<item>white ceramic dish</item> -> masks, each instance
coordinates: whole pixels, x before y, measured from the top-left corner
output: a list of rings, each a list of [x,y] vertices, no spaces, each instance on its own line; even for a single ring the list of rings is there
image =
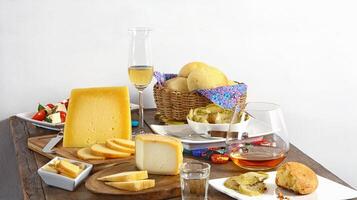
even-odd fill
[[[214,124],[197,122],[193,121],[188,118],[187,119],[188,125],[190,126],[193,131],[199,134],[208,134],[209,131],[228,131],[229,129],[230,124],[229,123],[223,124]],[[234,124],[232,128],[236,131],[239,132],[244,132],[246,131],[246,127],[249,121],[250,120],[245,121],[240,123]]]
[[[48,185],[54,186],[60,188],[67,190],[72,191],[88,176],[93,167],[93,165],[86,163],[78,161],[67,159],[60,157],[56,157],[53,159],[45,165],[38,169],[38,173],[43,181]],[[78,162],[84,164],[86,167],[75,179],[69,178],[65,176],[44,170],[43,167],[55,161],[56,160],[66,160],[70,162]]]
[[[320,176],[318,176],[319,185],[317,189],[313,193],[306,195],[297,195],[289,191],[276,186],[275,179],[276,171],[272,172],[268,172],[269,178],[265,182],[267,186],[267,191],[260,196],[250,197],[239,193],[231,189],[226,188],[224,185],[226,178],[215,179],[209,180],[209,185],[215,189],[233,198],[241,200],[269,200],[276,199],[277,195],[280,191],[291,200],[327,200],[331,199],[335,200],[350,199],[357,197],[357,191],[354,190]]]
[[[51,130],[59,131],[64,128],[64,123],[62,123],[54,124],[43,121],[39,121],[32,119],[32,116],[37,112],[27,112],[23,113],[16,114],[17,118],[18,117],[35,125],[35,126]],[[130,106],[131,110],[134,110],[139,108],[139,105],[131,103]]]

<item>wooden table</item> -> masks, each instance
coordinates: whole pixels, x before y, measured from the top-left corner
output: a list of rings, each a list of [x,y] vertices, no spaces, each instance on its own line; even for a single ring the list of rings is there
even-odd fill
[[[118,196],[102,195],[95,194],[88,191],[82,183],[74,192],[71,192],[56,188],[47,186],[40,178],[37,173],[37,169],[49,161],[49,159],[43,156],[33,152],[27,148],[27,138],[47,134],[53,134],[56,132],[34,127],[33,125],[15,117],[10,117],[10,131],[12,136],[18,163],[18,169],[20,176],[20,181],[24,199],[43,200],[43,199],[50,200],[61,199],[72,200],[79,200],[83,199],[90,200],[104,200],[119,199]],[[349,185],[315,161],[309,157],[293,145],[291,145],[287,158],[284,162],[291,161],[297,161],[305,164],[313,169],[318,174],[334,181],[350,187]],[[226,164],[221,165],[217,164],[212,164],[210,179],[230,176],[241,173],[243,171],[230,162]],[[152,132],[149,127],[150,124],[159,124],[160,122],[155,119],[155,110],[152,109],[145,112],[145,120],[146,124],[145,128],[148,132]],[[209,199],[219,200],[222,199],[232,199],[210,187],[209,190]],[[133,113],[133,119],[137,118],[137,114]]]

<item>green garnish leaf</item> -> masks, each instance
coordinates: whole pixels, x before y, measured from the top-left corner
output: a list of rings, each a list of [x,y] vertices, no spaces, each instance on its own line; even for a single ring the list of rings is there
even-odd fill
[[[38,105],[37,111],[40,111],[45,109],[45,107],[43,105],[39,104]]]
[[[52,123],[52,119],[47,116],[44,120],[45,121],[49,123]]]

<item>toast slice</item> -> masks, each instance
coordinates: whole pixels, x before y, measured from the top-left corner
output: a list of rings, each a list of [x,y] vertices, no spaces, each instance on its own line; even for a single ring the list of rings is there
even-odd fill
[[[112,141],[119,145],[130,148],[135,148],[135,141],[123,139],[118,138],[114,138],[113,140],[112,138]]]
[[[99,156],[103,156],[107,158],[121,158],[128,157],[132,154],[128,153],[122,152],[111,149],[107,147],[103,144],[95,144],[91,146],[91,150],[93,154]]]
[[[106,140],[106,143],[105,143],[108,148],[122,152],[133,154],[135,153],[135,149],[134,148],[130,148],[125,146],[123,146],[114,142],[114,139],[110,139]]]
[[[78,158],[82,159],[83,160],[105,160],[105,157],[103,156],[99,156],[95,155],[92,153],[90,148],[86,147],[87,148],[81,148],[81,149],[77,151],[77,154]]]
[[[97,180],[115,182],[126,182],[140,180],[146,179],[148,178],[148,174],[147,171],[130,171],[126,172],[118,173],[102,177],[98,178]]]
[[[144,180],[140,180],[125,182],[105,182],[105,184],[122,190],[131,191],[138,191],[150,188],[155,187],[155,180],[153,179],[148,179]]]

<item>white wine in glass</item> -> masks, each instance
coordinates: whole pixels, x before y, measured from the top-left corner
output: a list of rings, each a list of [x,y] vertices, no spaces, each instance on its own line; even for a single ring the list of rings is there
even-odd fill
[[[130,66],[128,69],[129,76],[130,80],[138,90],[142,89],[142,90],[146,88],[151,81],[153,76],[153,67],[151,66]]]
[[[143,95],[143,91],[151,82],[153,75],[153,67],[151,55],[151,50],[150,35],[151,29],[143,27],[139,27],[135,28],[129,29],[129,33],[131,36],[131,40],[129,52],[129,63],[128,72],[130,80],[139,91],[139,126],[137,130],[133,133],[134,135],[141,134],[145,133],[144,128],[144,118]]]

